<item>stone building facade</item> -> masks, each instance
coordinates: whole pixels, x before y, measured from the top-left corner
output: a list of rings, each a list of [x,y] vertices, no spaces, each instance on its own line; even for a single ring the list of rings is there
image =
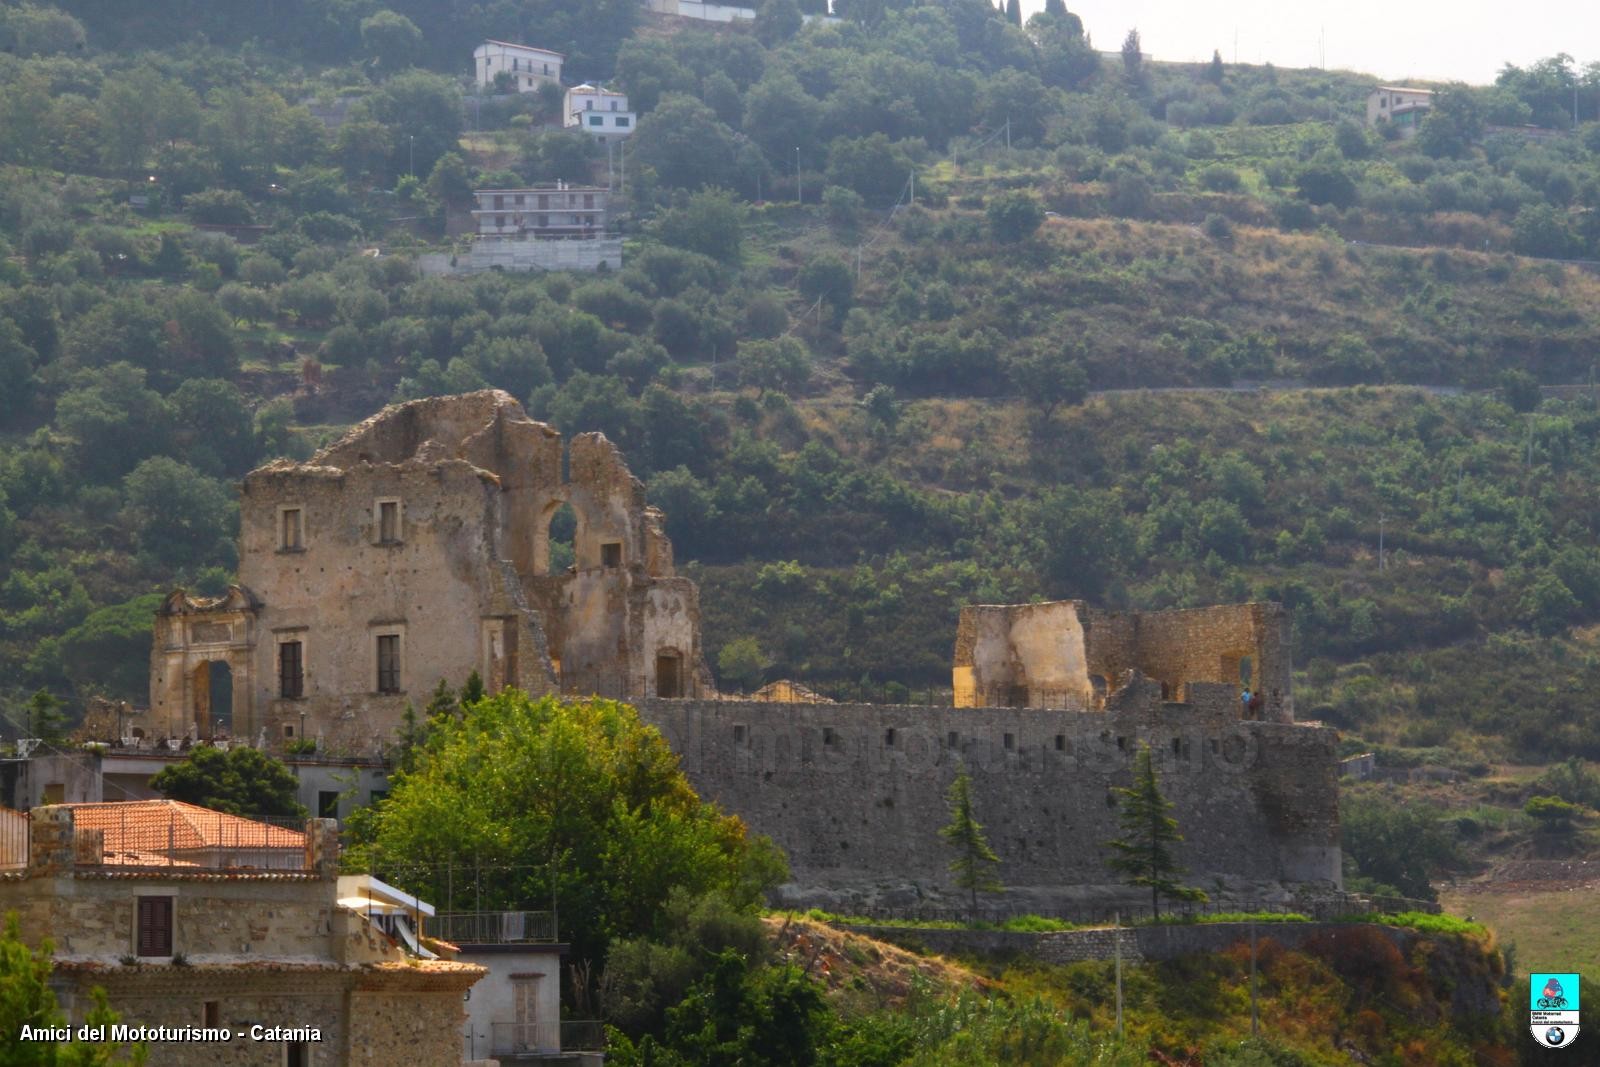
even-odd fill
[[[1103,706],[1110,690],[1128,670],[1136,670],[1160,684],[1162,699],[1184,701],[1191,682],[1232,685],[1236,698],[1246,684],[1264,696],[1261,718],[1279,722],[1294,721],[1287,617],[1280,604],[1252,603],[1150,613],[1113,612],[1093,608],[1078,600],[1031,604],[966,606],[961,611],[954,655],[953,685],[957,707],[1095,708]]]
[[[338,840],[331,823],[313,820],[303,837],[303,861],[290,869],[245,869],[152,855],[130,856],[124,847],[107,853],[108,830],[76,826],[72,807],[45,807],[34,810],[27,867],[0,872],[0,911],[17,912],[25,941],[53,941],[58,1001],[75,1024],[92,1004],[90,989],[103,988],[122,1025],[227,1029],[230,1038],[151,1042],[150,1063],[166,1065],[343,1065],[457,1067],[462,1061],[463,997],[485,971],[468,963],[414,959],[367,917],[337,903]]]
[[[487,391],[389,407],[304,463],[278,461],[249,473],[242,489],[239,583],[220,599],[200,599],[178,589],[156,614],[148,727],[159,736],[214,736],[223,710],[212,706],[219,671],[231,676],[230,734],[274,747],[308,734],[333,751],[374,752],[394,737],[407,703],[420,708],[441,678],[457,685],[475,668],[491,692],[512,684],[536,695],[560,689],[632,698],[701,696],[712,691],[700,644],[697,588],[676,573],[661,514],[644,501],[643,488],[603,434],[581,434],[565,445],[556,430],[530,419],[509,394]],[[571,505],[576,521],[572,565],[551,573],[550,523],[562,505]]]

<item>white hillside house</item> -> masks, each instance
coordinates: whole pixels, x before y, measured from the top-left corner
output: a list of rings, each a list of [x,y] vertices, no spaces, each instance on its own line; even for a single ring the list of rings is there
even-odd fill
[[[517,92],[533,92],[546,83],[560,85],[564,55],[554,51],[490,39],[485,41],[474,50],[475,76],[477,86],[481,89],[494,88],[498,74],[505,73],[512,78]]]
[[[565,128],[579,128],[603,142],[630,136],[636,125],[636,116],[629,108],[628,96],[624,93],[597,87],[586,83],[569,89],[566,94],[563,112]]]

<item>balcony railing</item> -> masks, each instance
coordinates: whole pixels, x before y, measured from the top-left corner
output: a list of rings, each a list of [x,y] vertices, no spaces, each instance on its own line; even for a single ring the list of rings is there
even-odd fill
[[[580,1051],[602,1051],[606,1048],[603,1023],[597,1021],[568,1020],[557,1022],[514,1023],[510,1022],[491,1022],[491,1056],[505,1056],[530,1055]]]
[[[558,939],[555,913],[548,911],[502,911],[498,912],[465,912],[443,913],[425,919],[425,932],[428,936],[458,945],[525,943],[553,943]]]

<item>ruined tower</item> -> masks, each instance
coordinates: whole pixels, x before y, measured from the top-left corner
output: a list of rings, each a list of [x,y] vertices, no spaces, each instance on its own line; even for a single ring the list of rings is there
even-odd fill
[[[703,696],[712,691],[700,644],[698,599],[694,583],[676,576],[661,514],[650,506],[617,450],[602,434],[578,434],[566,447],[555,429],[531,419],[508,393],[489,390],[390,406],[305,462],[276,461],[247,474],[242,490],[239,583],[220,599],[199,599],[175,590],[157,612],[151,674],[152,728],[169,736],[267,738],[274,747],[298,737],[320,738],[326,747],[354,753],[372,752],[393,738],[407,702],[420,710],[440,678],[457,685],[476,669],[490,691],[513,684],[535,695],[556,690],[627,698]],[[550,523],[562,505],[571,505],[576,521],[572,564],[552,573]],[[231,681],[231,699],[222,700],[222,676]]]

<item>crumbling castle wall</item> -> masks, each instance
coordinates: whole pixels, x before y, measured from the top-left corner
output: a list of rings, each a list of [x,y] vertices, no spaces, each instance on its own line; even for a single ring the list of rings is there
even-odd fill
[[[958,707],[1001,706],[1083,708],[1096,707],[1126,671],[1136,670],[1161,684],[1167,699],[1184,699],[1190,682],[1233,685],[1236,697],[1245,681],[1264,694],[1262,718],[1283,722],[1293,721],[1287,617],[1279,604],[1255,603],[1147,613],[1112,612],[1092,608],[1078,600],[1035,604],[967,606],[961,610],[952,678]]]
[[[1232,686],[1198,684],[1195,704],[1161,702],[1158,683],[1138,678],[1115,693],[1104,711],[851,705],[780,705],[749,701],[646,701],[640,711],[666,737],[698,791],[776,841],[789,856],[792,874],[784,893],[790,903],[839,908],[961,900],[948,869],[951,851],[937,832],[950,821],[945,793],[960,766],[971,774],[976,814],[997,854],[1009,909],[1054,908],[1127,897],[1131,906],[1148,901],[1107,871],[1103,843],[1119,835],[1114,787],[1128,786],[1139,745],[1149,744],[1166,798],[1173,801],[1185,840],[1176,850],[1192,884],[1239,899],[1276,899],[1299,887],[1330,889],[1341,885],[1334,731],[1326,728],[1238,719]]]

